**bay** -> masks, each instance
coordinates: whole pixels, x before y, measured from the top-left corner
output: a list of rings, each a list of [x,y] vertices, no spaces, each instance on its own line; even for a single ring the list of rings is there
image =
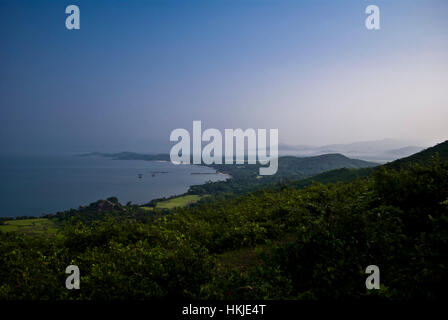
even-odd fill
[[[49,213],[54,213],[72,208],[76,209],[81,205],[86,205],[97,200],[115,196],[124,204],[130,201],[136,204],[143,204],[153,199],[181,194],[187,191],[190,186],[201,184],[211,181],[226,180],[228,176],[216,173],[214,169],[200,166],[188,165],[175,165],[169,162],[136,160],[115,160],[98,156],[81,157],[77,156],[6,156],[2,155],[0,159],[0,217],[31,216],[38,216]]]

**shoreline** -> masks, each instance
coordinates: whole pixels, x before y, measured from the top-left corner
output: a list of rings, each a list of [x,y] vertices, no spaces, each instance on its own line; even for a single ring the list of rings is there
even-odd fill
[[[73,210],[79,210],[80,207],[85,206],[90,204],[85,202],[85,204],[81,204],[76,208],[69,208],[57,210],[53,212],[45,212],[34,214],[23,214],[7,216],[0,216],[0,221],[22,219],[39,219],[49,215],[55,215],[59,212],[63,212]],[[209,182],[209,180],[202,183],[196,184],[188,184],[188,188],[185,192],[181,193],[169,193],[164,196],[151,198],[143,200],[133,204],[140,207],[154,200],[166,198],[172,198],[184,196],[189,194],[190,187],[203,185]],[[195,166],[201,168],[213,169],[216,172],[192,172],[189,174],[194,176],[209,175],[215,175],[224,176],[227,178],[224,180],[219,180],[214,182],[225,182],[230,179],[232,179],[231,175],[220,171],[216,169],[211,166],[194,164],[182,164],[184,165]],[[94,156],[99,157],[110,160],[139,160],[162,163],[170,163],[174,165],[171,161],[166,160],[140,159],[136,159],[128,158],[122,159],[105,155],[103,154],[94,153],[90,154],[86,154],[80,155],[78,154],[70,156],[79,157],[87,157]],[[108,197],[104,197],[104,199],[100,198],[93,202],[106,199]]]

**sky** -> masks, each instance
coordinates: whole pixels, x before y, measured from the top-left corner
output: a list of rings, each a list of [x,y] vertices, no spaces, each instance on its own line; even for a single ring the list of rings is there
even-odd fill
[[[32,1],[0,0],[0,153],[60,153],[133,151],[151,153],[168,151],[173,144],[168,138],[173,129],[182,128],[192,131],[192,120],[201,120],[204,129],[251,128],[279,129],[279,142],[294,145],[321,145],[393,138],[429,145],[448,140],[448,1],[416,0],[397,1],[249,0],[158,0]],[[80,7],[80,30],[67,30],[65,8],[72,3]],[[380,30],[367,30],[365,7],[372,3],[380,8]]]

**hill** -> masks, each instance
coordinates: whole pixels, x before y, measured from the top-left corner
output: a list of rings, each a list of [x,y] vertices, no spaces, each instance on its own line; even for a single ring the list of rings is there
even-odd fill
[[[300,180],[331,170],[346,168],[349,169],[356,169],[374,167],[378,165],[377,163],[355,159],[351,159],[341,154],[326,154],[324,155],[309,157],[302,157],[286,156],[278,158],[278,170],[276,174],[271,176],[258,176],[260,164],[228,165],[218,165],[214,164],[210,166],[221,172],[228,174],[233,177],[231,180],[208,183],[204,185],[192,186],[188,192],[192,194],[216,194],[221,193],[240,194],[252,191],[258,188],[277,183],[282,183]]]
[[[441,143],[417,153],[407,157],[393,161],[393,162],[386,164],[386,167],[397,169],[398,168],[409,165],[411,163],[427,163],[433,158],[437,156],[443,161],[448,161],[448,140]]]
[[[351,169],[345,168],[327,171],[301,180],[292,182],[291,185],[297,188],[302,188],[310,185],[314,182],[325,183],[348,182],[358,178],[366,177],[379,168],[396,169],[407,167],[412,163],[428,164],[430,160],[438,156],[441,161],[448,161],[448,140],[435,146],[431,147],[407,157],[376,167],[370,167],[358,169]]]
[[[311,176],[325,171],[343,168],[361,168],[372,167],[379,164],[356,159],[351,159],[341,154],[326,154],[324,155],[309,157],[301,157],[287,156],[279,157],[278,162],[278,170],[276,174],[272,176],[263,176],[264,179],[269,178],[272,180],[291,179],[299,179]],[[219,171],[230,174],[233,177],[238,176],[249,175],[254,177],[258,177],[259,168],[262,167],[258,164],[230,165],[218,165],[214,164],[210,166],[215,168]],[[240,173],[245,170],[245,173]]]

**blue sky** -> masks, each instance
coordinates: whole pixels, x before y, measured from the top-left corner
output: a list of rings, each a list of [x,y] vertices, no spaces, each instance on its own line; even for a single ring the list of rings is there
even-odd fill
[[[389,138],[412,140],[427,144],[447,140],[448,99],[446,94],[448,79],[448,1],[287,1],[283,0],[123,1],[6,1],[0,0],[0,147],[3,152],[72,152],[133,150],[143,152],[167,151],[170,147],[169,134],[175,128],[191,128],[193,120],[202,120],[204,128],[278,128],[280,141],[289,144],[312,144],[317,145]],[[365,6],[375,4],[381,9],[381,30],[370,31],[365,28]],[[81,12],[81,30],[65,29],[65,6],[77,4]]]

